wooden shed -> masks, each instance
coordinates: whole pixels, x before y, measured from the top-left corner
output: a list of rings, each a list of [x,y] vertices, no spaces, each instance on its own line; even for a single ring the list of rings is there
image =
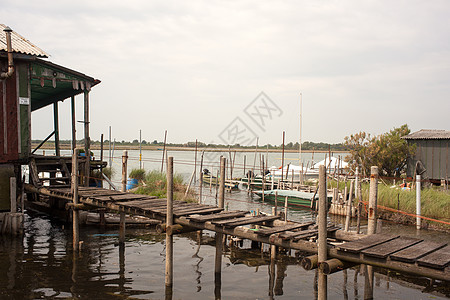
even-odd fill
[[[422,129],[422,130],[415,132],[403,137],[407,142],[409,144],[414,144],[417,146],[415,156],[408,159],[407,168],[407,177],[413,177],[417,173],[421,173],[423,179],[428,179],[432,182],[437,184],[444,180],[448,183],[448,178],[450,174],[450,154],[449,150],[450,140],[450,131],[444,130],[428,130]]]
[[[0,151],[0,211],[7,211],[11,209],[10,197],[11,193],[10,186],[10,178],[15,176],[18,190],[22,182],[21,166],[29,164],[33,158],[36,149],[32,149],[31,140],[31,124],[32,112],[40,109],[49,105],[53,106],[54,115],[53,122],[53,130],[45,140],[53,139],[55,143],[56,158],[60,156],[58,115],[58,102],[70,98],[72,106],[72,114],[66,118],[72,118],[72,132],[73,148],[76,144],[75,125],[75,96],[79,94],[84,95],[84,133],[86,153],[90,153],[89,136],[89,94],[93,86],[97,85],[101,81],[71,69],[49,62],[47,53],[5,25],[0,24],[0,64]]]

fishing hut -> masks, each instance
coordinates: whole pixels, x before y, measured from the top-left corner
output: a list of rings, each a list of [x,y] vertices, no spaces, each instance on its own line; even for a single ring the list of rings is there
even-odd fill
[[[48,54],[44,51],[7,26],[0,24],[0,90],[1,96],[0,107],[0,228],[2,233],[21,234],[23,226],[24,180],[36,186],[70,186],[71,156],[65,157],[61,156],[58,103],[70,98],[71,104],[72,137],[72,150],[76,145],[76,127],[75,96],[81,95],[84,102],[83,122],[84,126],[84,149],[85,157],[79,161],[85,174],[89,174],[93,168],[104,164],[92,160],[90,156],[89,115],[89,96],[92,87],[100,83],[99,80],[63,66],[55,64],[47,60]],[[31,125],[32,113],[49,105],[53,106],[53,120],[47,120],[53,123],[53,131],[49,133],[42,143],[33,149],[31,141]],[[54,141],[54,155],[49,156],[39,155],[35,152],[48,140]],[[25,178],[23,173],[28,165],[29,178]],[[88,179],[83,183],[88,186]]]

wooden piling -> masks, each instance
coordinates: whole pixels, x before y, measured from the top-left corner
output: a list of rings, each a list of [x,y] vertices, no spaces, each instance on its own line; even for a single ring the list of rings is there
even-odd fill
[[[319,201],[318,205],[319,209],[318,216],[318,261],[319,265],[327,260],[327,206],[326,183],[326,170],[324,166],[319,166]],[[319,270],[318,286],[319,284],[318,292],[318,299],[327,299],[327,278],[323,271]]]
[[[418,174],[416,176],[416,229],[419,230],[420,230],[421,226],[421,184],[421,176],[422,175]]]
[[[123,244],[125,241],[125,232],[126,228],[125,219],[125,212],[120,212],[120,216],[119,231],[119,244]]]
[[[220,176],[219,195],[219,206],[220,208],[224,208],[225,192],[225,179],[226,163],[227,161],[225,157],[221,157],[220,168]]]
[[[17,211],[17,181],[16,177],[10,177],[10,212],[12,213],[16,213]]]
[[[85,186],[89,186],[90,166],[90,144],[89,123],[90,125],[89,116],[89,91],[86,89],[84,92],[84,132],[85,136],[84,138],[85,154],[86,160],[84,173],[86,177],[86,179],[84,183]]]
[[[165,130],[164,140],[163,149],[162,161],[161,166],[161,173],[163,172],[164,166],[165,151],[166,145],[167,134],[167,130]]]
[[[169,290],[171,295],[171,292],[173,284],[173,236],[170,231],[166,231],[166,255],[165,276],[166,296]],[[173,226],[173,157],[168,157],[167,172],[167,201],[166,226]]]
[[[126,150],[123,151],[122,160],[122,187],[121,191],[124,192],[126,192],[127,176],[127,167],[128,151]]]
[[[79,213],[76,207],[78,204],[78,153],[79,153],[78,149],[75,149],[72,158],[72,172],[71,179],[72,201],[74,205],[72,210],[73,214],[72,216],[73,224],[73,250],[74,252],[78,251],[79,237]]]
[[[281,179],[282,183],[284,179],[283,176],[284,178],[283,173],[284,167],[284,156],[285,148],[284,150],[285,144],[285,131],[283,131],[282,144],[282,157],[281,174]],[[278,188],[280,188],[279,186]]]
[[[378,179],[378,167],[376,166],[372,166],[371,168],[370,183],[369,204],[368,209],[368,225],[367,234],[369,235],[377,233],[376,232],[377,224],[377,201]]]
[[[352,208],[353,200],[353,194],[354,182],[353,179],[350,183],[350,188],[347,203],[346,218],[344,231],[348,231],[349,229],[351,217]]]
[[[221,267],[222,263],[223,245],[223,233],[216,232],[216,245],[215,268],[215,280],[216,286],[221,286]],[[225,181],[226,161],[226,157],[221,157],[220,168],[220,178],[219,195],[218,208],[224,208],[225,196]]]

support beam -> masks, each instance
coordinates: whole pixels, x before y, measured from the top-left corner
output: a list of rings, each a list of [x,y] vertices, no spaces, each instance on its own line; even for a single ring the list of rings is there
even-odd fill
[[[76,147],[76,122],[75,103],[75,98],[73,95],[71,98],[71,115],[72,133],[72,143],[71,147],[72,151],[72,155],[75,151]]]
[[[166,254],[165,277],[166,297],[172,294],[173,280],[173,235],[168,230],[166,233]],[[173,226],[173,157],[168,157],[167,172],[167,207],[166,222],[167,226]]]
[[[86,157],[85,170],[85,174],[86,178],[85,182],[85,186],[89,186],[90,166],[90,144],[89,123],[89,91],[85,89],[84,94],[84,145],[85,153]]]
[[[78,151],[76,148],[72,156],[72,175],[71,179],[72,201],[74,206],[77,206],[79,204],[78,189]],[[79,242],[79,214],[78,210],[74,208],[72,211],[73,213],[72,220],[73,218],[73,250],[74,252],[78,251],[79,247],[78,248]]]
[[[325,166],[319,166],[319,200],[318,223],[318,261],[319,265],[327,260],[327,209],[328,205],[327,200],[326,177],[326,171]],[[318,299],[321,300],[327,299],[327,275],[325,275],[322,269],[319,269],[318,286]]]
[[[58,102],[54,102],[53,105],[54,123],[55,141],[55,154],[56,156],[60,156],[60,147],[59,128],[59,119]]]

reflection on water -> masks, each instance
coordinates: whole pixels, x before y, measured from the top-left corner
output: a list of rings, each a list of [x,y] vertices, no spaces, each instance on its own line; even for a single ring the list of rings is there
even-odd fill
[[[73,255],[71,244],[71,230],[64,228],[63,224],[55,222],[42,215],[31,214],[26,217],[26,232],[23,239],[0,237],[0,299],[37,299],[41,298],[61,299],[72,298],[95,299],[164,299],[165,235],[149,234],[147,230],[128,230],[125,246],[119,245],[115,230],[101,231],[95,228],[83,228],[81,238],[84,242],[81,253]],[[220,287],[214,284],[214,262],[215,258],[214,237],[206,232],[202,234],[196,232],[174,237],[174,276],[173,299],[211,299],[215,295],[223,299],[312,299],[317,297],[316,271],[304,271],[298,264],[303,254],[285,249],[278,253],[275,260],[271,260],[268,246],[252,248],[251,242],[225,243]],[[448,290],[435,291],[443,287],[426,279],[420,279],[402,276],[375,269],[375,281],[374,298],[379,299],[393,298],[412,299],[449,296]],[[328,298],[333,299],[363,299],[365,291],[366,268],[357,266],[343,272],[339,272],[328,276]]]

